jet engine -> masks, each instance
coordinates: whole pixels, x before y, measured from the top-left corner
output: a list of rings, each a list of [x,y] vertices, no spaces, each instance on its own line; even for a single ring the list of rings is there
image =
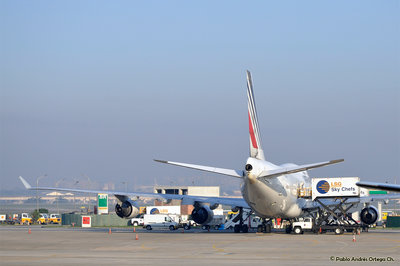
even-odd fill
[[[191,215],[192,216],[192,220],[196,222],[198,224],[206,224],[212,221],[214,214],[213,212],[208,205],[201,205],[194,208]]]
[[[361,221],[366,224],[372,224],[376,222],[378,218],[378,211],[376,207],[372,206],[369,206],[360,211],[362,212],[360,213],[361,219]]]
[[[136,217],[139,213],[139,208],[136,202],[132,201],[128,199],[128,200],[125,201],[121,203],[122,202],[117,203],[115,207],[115,211],[116,213],[119,217],[128,219]]]

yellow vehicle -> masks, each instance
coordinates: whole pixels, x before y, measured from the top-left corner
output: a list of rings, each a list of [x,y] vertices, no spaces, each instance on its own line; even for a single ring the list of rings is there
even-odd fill
[[[40,213],[39,216],[38,220],[36,221],[40,224],[48,224],[49,222],[49,218],[48,214],[44,213]]]
[[[55,224],[61,224],[61,218],[60,214],[50,214],[50,218],[49,219],[50,223]]]
[[[32,224],[33,221],[32,220],[31,216],[27,213],[23,213],[22,212],[21,217],[20,223],[25,224]]]

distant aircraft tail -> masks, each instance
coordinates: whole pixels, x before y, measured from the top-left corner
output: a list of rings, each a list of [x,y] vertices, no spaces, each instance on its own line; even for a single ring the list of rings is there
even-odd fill
[[[248,107],[249,125],[250,147],[250,157],[257,158],[255,159],[265,160],[265,158],[261,143],[260,133],[255,102],[251,74],[247,69],[247,85]]]

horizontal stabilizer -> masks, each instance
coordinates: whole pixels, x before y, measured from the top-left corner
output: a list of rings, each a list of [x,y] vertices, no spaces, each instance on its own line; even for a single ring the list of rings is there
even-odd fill
[[[235,170],[229,169],[220,168],[205,166],[190,164],[175,162],[161,160],[157,160],[155,159],[154,161],[162,163],[169,164],[177,166],[205,171],[220,174],[231,176],[239,178],[243,177],[244,175],[243,171],[239,170]]]
[[[325,162],[322,162],[311,164],[297,166],[282,168],[277,169],[268,171],[261,174],[263,175],[258,178],[267,178],[280,175],[290,174],[294,173],[301,172],[311,169],[325,166],[337,163],[342,162],[345,160],[343,159],[339,159],[337,160],[333,160]]]

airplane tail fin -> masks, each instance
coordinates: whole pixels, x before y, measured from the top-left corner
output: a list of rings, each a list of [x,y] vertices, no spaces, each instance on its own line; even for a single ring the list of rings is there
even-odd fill
[[[250,157],[262,160],[265,160],[265,158],[261,143],[260,133],[257,115],[254,96],[251,74],[247,69],[247,87],[248,107],[249,125],[250,147]]]

